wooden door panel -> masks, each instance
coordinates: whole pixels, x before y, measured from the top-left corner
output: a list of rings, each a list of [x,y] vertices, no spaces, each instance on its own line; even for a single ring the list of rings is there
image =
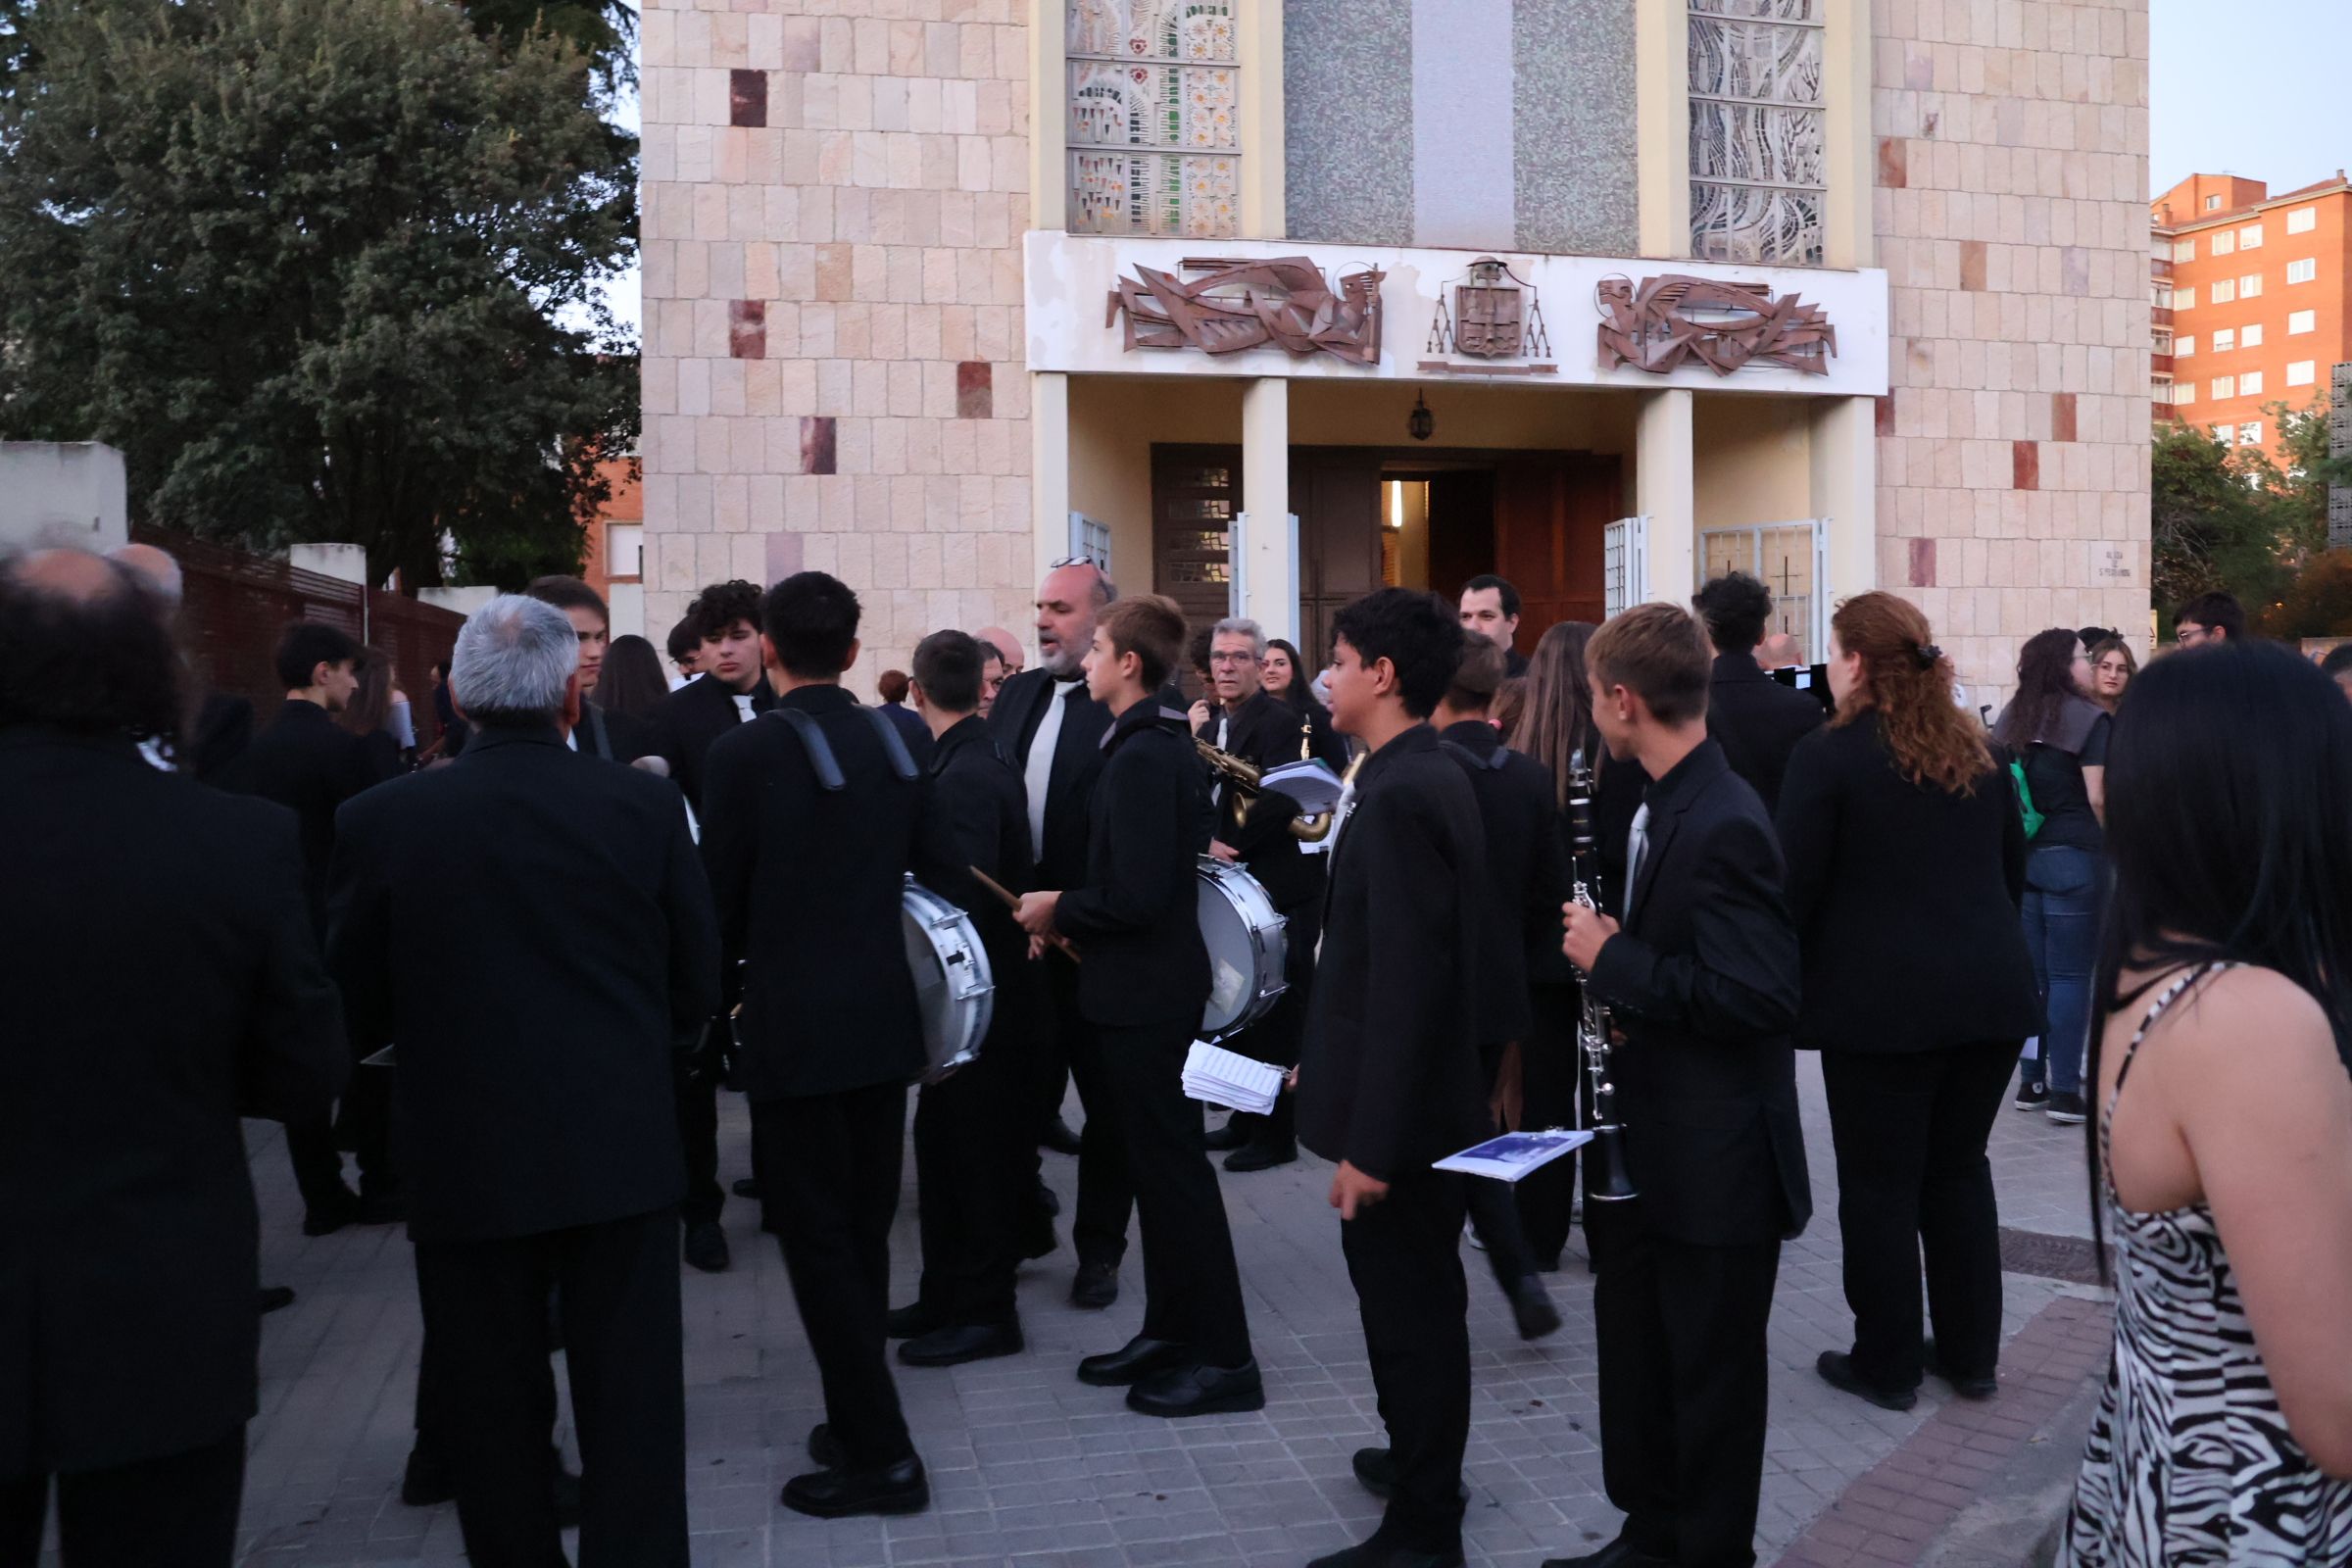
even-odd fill
[[[1329,657],[1331,616],[1343,606],[1382,585],[1379,460],[1375,454],[1359,459],[1304,459],[1293,465],[1293,504],[1299,516],[1299,626],[1302,654],[1319,663]]]
[[[1512,581],[1523,601],[1516,648],[1530,654],[1545,629],[1561,620],[1600,621],[1603,605],[1603,529],[1617,514],[1618,479],[1615,458],[1571,452],[1551,458],[1505,462],[1496,474],[1494,571]]]

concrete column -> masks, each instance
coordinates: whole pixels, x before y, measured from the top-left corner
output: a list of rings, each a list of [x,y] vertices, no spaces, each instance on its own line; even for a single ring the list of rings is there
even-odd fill
[[[1070,513],[1068,377],[1065,372],[1032,372],[1030,378],[1031,483],[1033,502],[1033,568],[1029,585],[1041,580],[1051,563],[1068,556]],[[1113,574],[1134,576],[1133,564],[1113,560]],[[1143,580],[1150,579],[1148,565]]]
[[[1289,490],[1289,380],[1281,377],[1262,377],[1247,384],[1243,402],[1243,500],[1249,519],[1245,547],[1243,613],[1257,620],[1269,638],[1298,639],[1299,587],[1293,568],[1287,518],[1292,508]]]
[[[1818,400],[1814,406],[1810,433],[1810,491],[1812,515],[1829,519],[1825,553],[1830,580],[1816,589],[1827,593],[1832,603],[1875,587],[1878,567],[1876,544],[1876,400],[1868,396]]]
[[[1636,437],[1636,512],[1648,517],[1650,599],[1686,605],[1696,587],[1696,564],[1694,498],[1693,394],[1688,389],[1670,388],[1645,395],[1638,417]]]

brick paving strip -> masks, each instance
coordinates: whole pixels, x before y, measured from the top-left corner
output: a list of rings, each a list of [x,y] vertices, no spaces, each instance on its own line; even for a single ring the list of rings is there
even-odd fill
[[[1911,1568],[1922,1561],[1930,1546],[2091,1380],[2103,1376],[2111,1345],[2111,1310],[2099,1300],[2063,1297],[2051,1300],[2003,1348],[1999,1392],[1987,1401],[1950,1399],[1884,1460],[1855,1480],[1778,1560],[1779,1568]]]

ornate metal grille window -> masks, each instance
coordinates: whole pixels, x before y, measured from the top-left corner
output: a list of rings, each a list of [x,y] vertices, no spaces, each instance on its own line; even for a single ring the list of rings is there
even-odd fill
[[[1238,234],[1239,175],[1237,0],[1068,0],[1065,35],[1070,232],[1227,239]]]
[[[1695,258],[1745,263],[1819,265],[1824,259],[1824,198],[1826,189],[1823,0],[1689,0],[1689,74],[1691,253]]]

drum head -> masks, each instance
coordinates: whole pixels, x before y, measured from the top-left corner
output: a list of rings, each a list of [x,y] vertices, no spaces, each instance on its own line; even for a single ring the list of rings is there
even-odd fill
[[[1212,1035],[1238,1026],[1255,1001],[1259,991],[1258,955],[1252,932],[1242,914],[1214,883],[1203,878],[1198,888],[1199,920],[1210,961],[1211,989],[1203,1016],[1203,1031]]]
[[[934,1069],[942,1066],[962,1048],[962,1024],[949,979],[925,921],[911,907],[904,912],[902,921],[908,966],[913,978],[926,1052]]]

